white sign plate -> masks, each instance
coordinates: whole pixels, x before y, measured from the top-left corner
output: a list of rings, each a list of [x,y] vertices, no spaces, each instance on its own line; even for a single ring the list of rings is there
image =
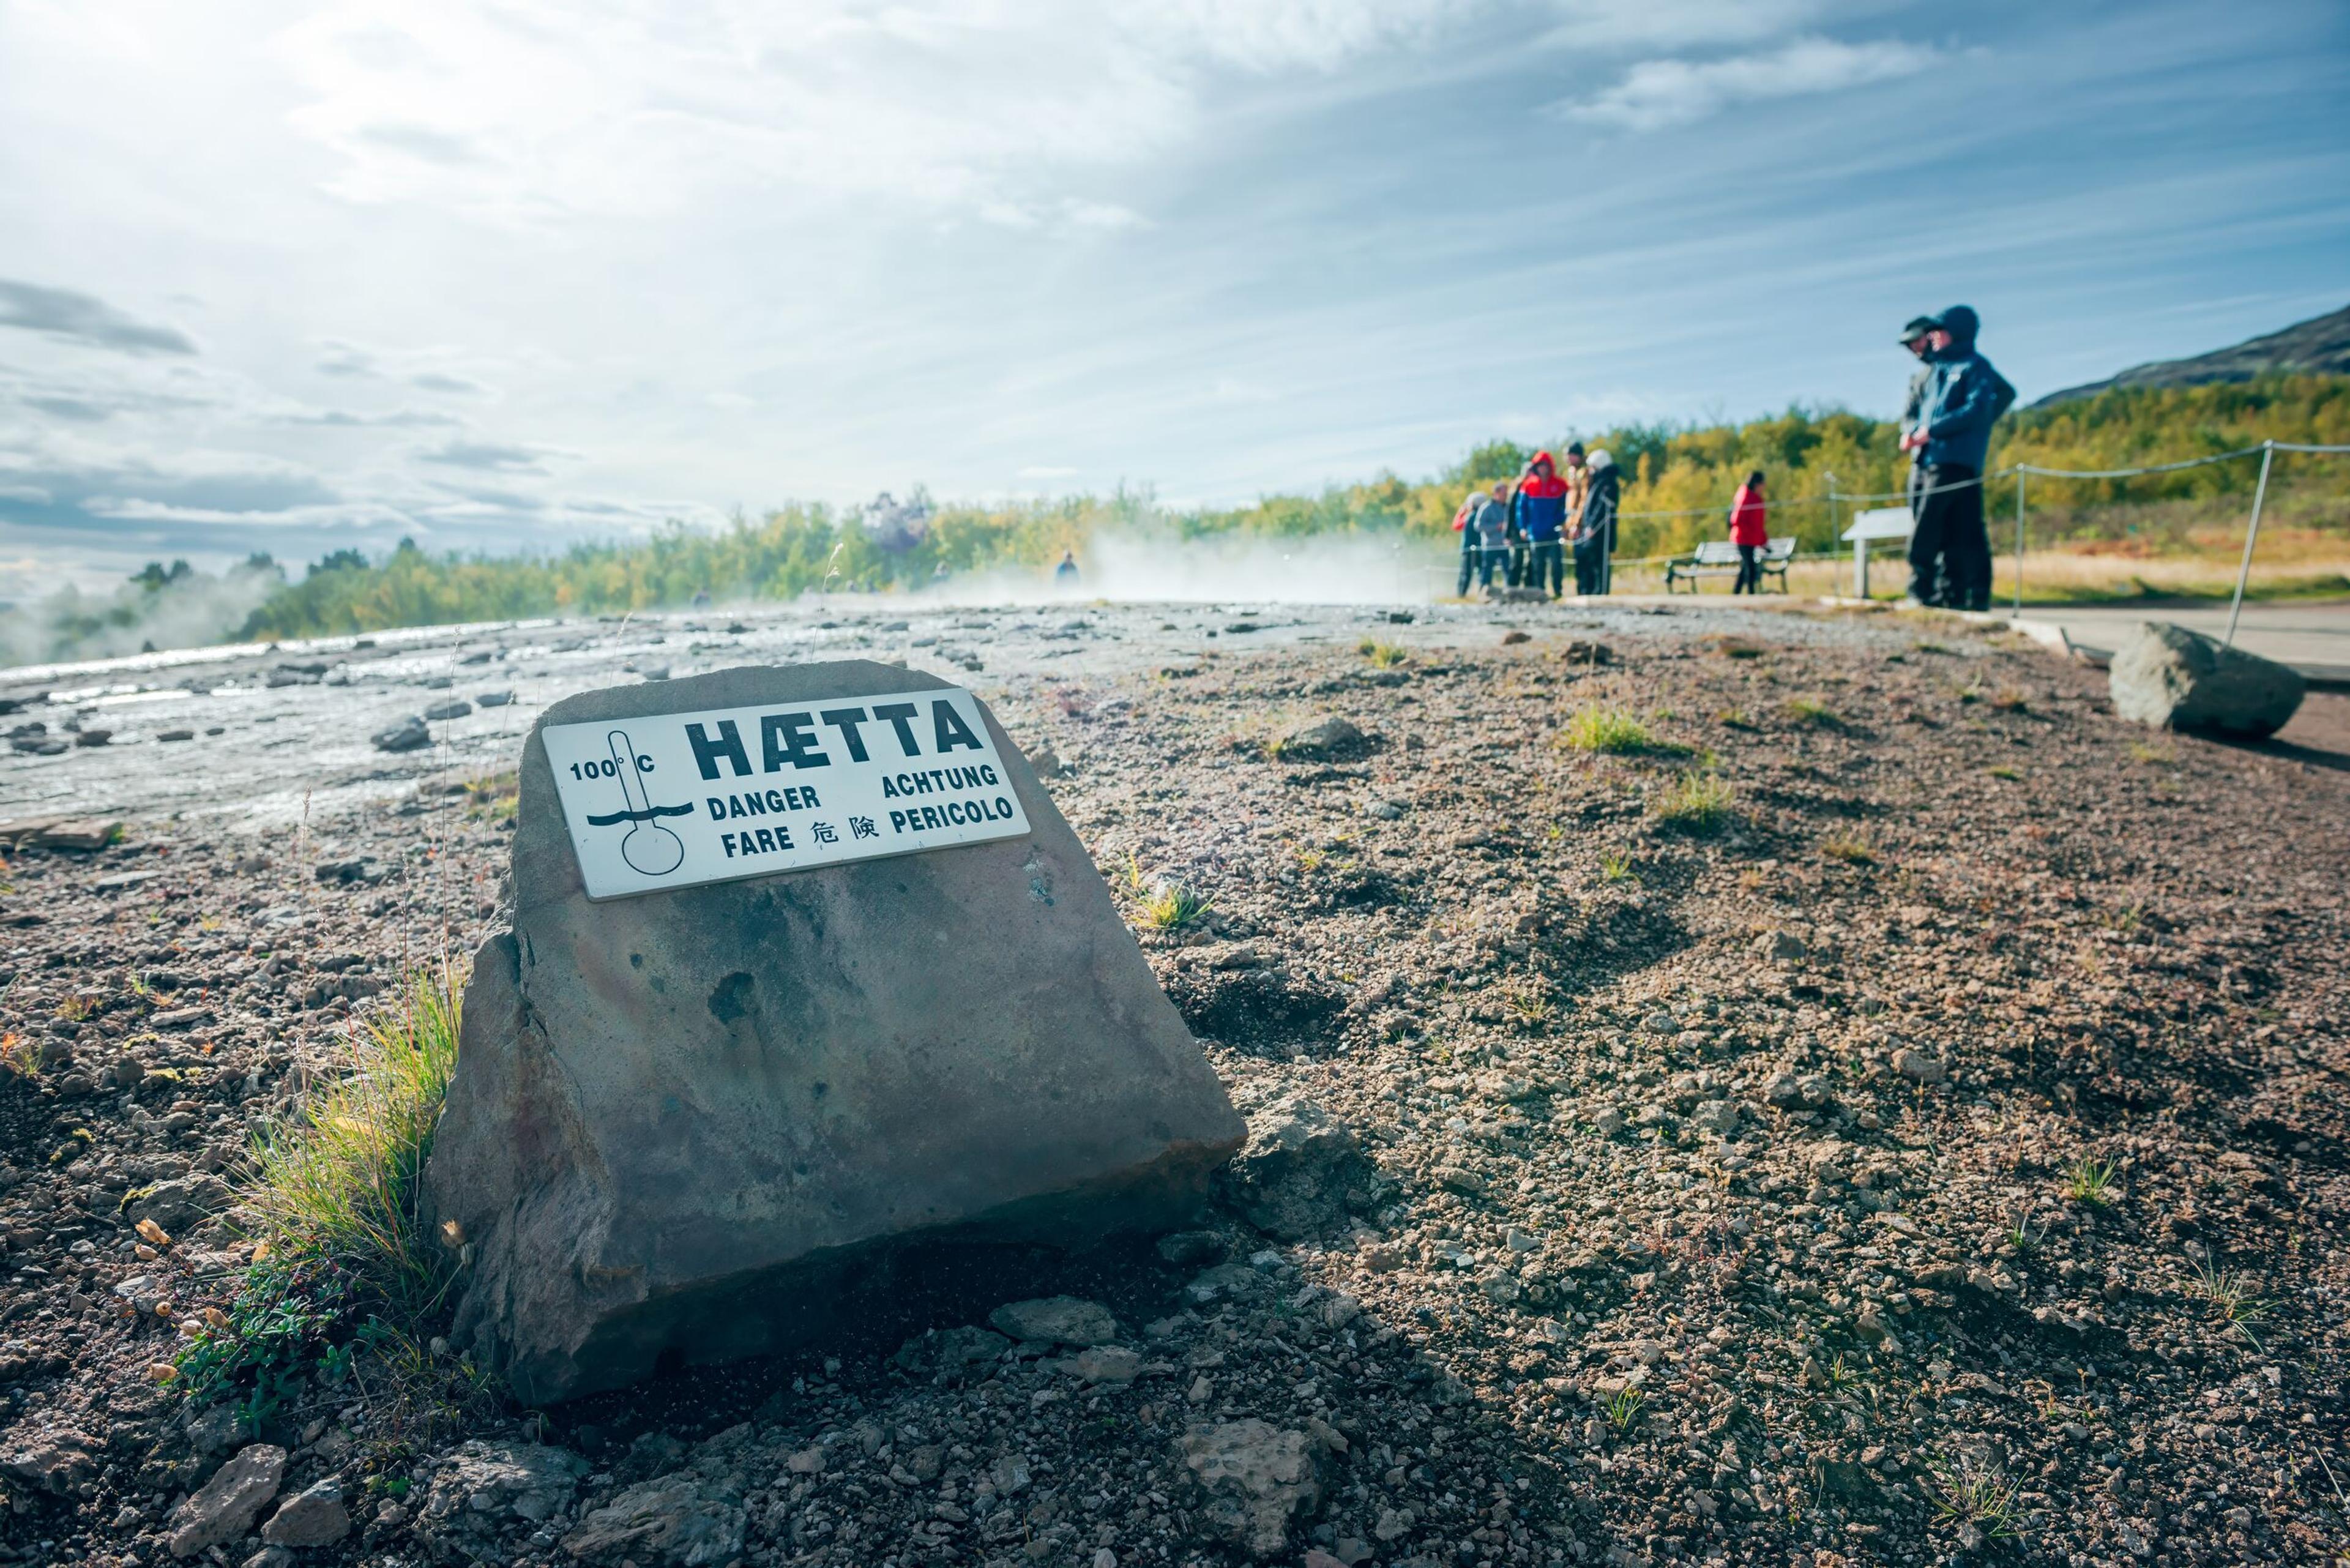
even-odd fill
[[[1852,523],[1840,536],[1843,541],[1876,541],[1908,538],[1914,531],[1914,517],[1909,509],[1906,506],[1864,511],[1856,514]]]
[[[589,898],[600,899],[1026,835],[1031,827],[972,695],[960,687],[547,726],[541,734]]]

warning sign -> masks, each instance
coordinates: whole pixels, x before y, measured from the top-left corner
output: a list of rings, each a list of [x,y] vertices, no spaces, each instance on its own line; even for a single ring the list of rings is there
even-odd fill
[[[541,734],[589,898],[598,899],[1026,835],[1028,822],[972,693],[949,688],[794,705],[716,710],[546,727]]]

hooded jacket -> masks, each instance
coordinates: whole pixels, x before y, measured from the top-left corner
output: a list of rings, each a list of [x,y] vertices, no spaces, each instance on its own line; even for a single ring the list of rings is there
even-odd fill
[[[2016,398],[2015,390],[1975,348],[1980,319],[1970,306],[1952,306],[1939,318],[1952,341],[1932,354],[1932,372],[1920,400],[1918,425],[1927,439],[1918,459],[1930,467],[1963,467],[1980,473],[1985,462],[1992,425]]]
[[[1595,549],[1612,554],[1616,545],[1616,524],[1620,492],[1620,472],[1607,452],[1598,451],[1590,454],[1586,466],[1589,474],[1588,486],[1577,521],[1576,542],[1578,549]]]
[[[1767,504],[1763,496],[1753,492],[1750,486],[1742,485],[1734,497],[1730,514],[1730,540],[1734,545],[1760,547],[1767,545]]]
[[[1511,518],[1531,544],[1556,543],[1561,537],[1566,522],[1567,483],[1557,475],[1551,452],[1538,452],[1529,464],[1529,469],[1548,468],[1548,473],[1530,472],[1520,481],[1512,501]]]

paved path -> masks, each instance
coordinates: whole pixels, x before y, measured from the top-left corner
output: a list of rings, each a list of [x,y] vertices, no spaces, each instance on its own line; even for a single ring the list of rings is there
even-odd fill
[[[2236,634],[2238,646],[2323,678],[2350,680],[2350,600],[2246,605]],[[2226,605],[2157,606],[2139,607],[2027,607],[2022,619],[2063,627],[2073,642],[2109,651],[2118,646],[2136,624],[2151,619],[2169,621],[2218,638],[2225,633],[2229,613]]]

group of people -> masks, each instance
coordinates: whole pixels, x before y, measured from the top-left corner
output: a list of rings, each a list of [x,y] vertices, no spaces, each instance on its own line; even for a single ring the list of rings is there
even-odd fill
[[[1471,491],[1456,512],[1452,526],[1462,535],[1457,594],[1466,596],[1472,580],[1490,594],[1497,575],[1509,588],[1531,587],[1558,598],[1565,590],[1565,556],[1573,554],[1575,590],[1580,596],[1607,593],[1620,496],[1620,472],[1605,449],[1587,454],[1578,441],[1566,448],[1564,474],[1549,451],[1536,452],[1516,480]]]
[[[2016,390],[1975,348],[1981,321],[1973,309],[1960,304],[1934,316],[1914,317],[1902,328],[1901,342],[1921,362],[1910,379],[1902,421],[1901,447],[1911,455],[1907,492],[1914,523],[1908,556],[1912,576],[1909,601],[1926,607],[1980,611],[1989,608],[1993,571],[1983,509],[1982,476],[1992,425],[2016,400]]]
[[[1910,380],[1900,427],[1902,449],[1911,456],[1907,489],[1914,524],[1908,556],[1912,573],[1911,603],[1968,611],[1989,608],[1992,558],[1983,513],[1982,475],[1992,425],[2015,401],[2016,390],[1976,348],[1981,317],[1962,304],[1907,323],[1900,341],[1921,362]],[[1572,550],[1578,595],[1608,593],[1620,498],[1620,474],[1606,450],[1586,454],[1580,442],[1568,446],[1563,474],[1550,452],[1537,452],[1517,479],[1469,492],[1451,524],[1462,537],[1456,593],[1465,597],[1473,582],[1490,593],[1497,576],[1510,588],[1531,587],[1558,597],[1564,589],[1564,555]],[[1742,486],[1729,508],[1730,536],[1741,560],[1732,593],[1759,593],[1768,535],[1765,473],[1755,469]]]

